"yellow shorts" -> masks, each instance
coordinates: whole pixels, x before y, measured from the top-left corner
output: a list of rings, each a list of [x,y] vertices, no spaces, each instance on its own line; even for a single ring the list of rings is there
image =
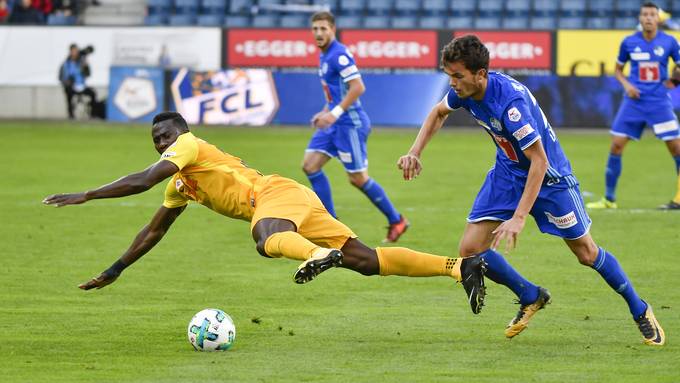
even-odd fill
[[[298,233],[315,244],[323,247],[340,249],[348,239],[357,237],[348,227],[329,214],[315,192],[293,180],[276,175],[268,177],[267,181],[261,185],[255,196],[255,209],[251,224],[251,232],[257,222],[264,218],[276,218],[290,220],[296,225]]]

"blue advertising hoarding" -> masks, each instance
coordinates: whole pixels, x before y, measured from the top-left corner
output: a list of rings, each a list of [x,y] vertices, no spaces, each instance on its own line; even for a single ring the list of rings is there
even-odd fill
[[[133,67],[117,66],[110,69],[109,95],[107,105],[107,120],[122,122],[151,122],[154,115],[164,110],[163,102],[164,98],[164,69],[152,67]]]

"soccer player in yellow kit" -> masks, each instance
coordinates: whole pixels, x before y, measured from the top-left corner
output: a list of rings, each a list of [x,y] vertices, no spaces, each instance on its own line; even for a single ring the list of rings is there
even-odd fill
[[[250,221],[252,234],[258,252],[265,257],[276,258],[282,257],[303,261],[294,274],[295,283],[306,283],[330,267],[344,267],[366,275],[397,275],[414,277],[449,276],[462,283],[473,312],[478,314],[484,302],[484,264],[480,257],[452,258],[428,254],[400,247],[370,248],[363,244],[349,228],[331,216],[312,190],[292,180],[276,175],[265,175],[245,165],[243,161],[194,136],[180,113],[164,112],[154,116],[152,133],[155,148],[161,155],[160,160],[141,172],[128,175],[94,190],[79,193],[51,195],[42,200],[45,204],[57,206],[80,204],[92,199],[121,197],[143,192],[169,177],[164,201],[151,220],[138,234],[126,252],[110,267],[99,275],[80,285],[81,289],[101,288],[115,281],[123,270],[149,251],[160,241],[174,221],[184,210],[189,200],[195,201],[227,217]]]

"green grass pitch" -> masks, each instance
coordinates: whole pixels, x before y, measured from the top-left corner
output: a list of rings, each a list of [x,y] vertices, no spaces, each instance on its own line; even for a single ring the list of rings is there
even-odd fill
[[[125,249],[162,201],[162,185],[146,193],[122,199],[101,200],[58,209],[41,205],[42,198],[51,193],[83,191],[142,168],[157,160],[148,126],[19,122],[0,123],[2,153],[5,157],[0,195],[0,381],[7,382],[436,382],[453,381],[478,382],[680,382],[680,245],[680,213],[654,210],[672,196],[676,187],[672,161],[663,144],[649,136],[627,148],[619,192],[620,210],[591,212],[594,239],[617,256],[641,295],[651,303],[667,334],[667,346],[657,350],[644,345],[623,301],[593,270],[581,266],[558,238],[541,234],[529,219],[518,248],[507,257],[527,278],[550,289],[554,303],[538,314],[525,333],[509,342],[502,331],[517,309],[509,290],[488,281],[487,305],[478,317],[470,312],[462,287],[445,278],[364,277],[344,269],[331,270],[306,286],[292,283],[296,261],[264,259],[256,253],[246,222],[227,219],[201,206],[189,207],[158,246],[129,269],[114,284],[101,290],[81,291],[76,286],[109,266]],[[399,245],[444,255],[454,255],[472,202],[494,158],[494,149],[483,131],[451,129],[438,133],[423,156],[424,172],[416,181],[404,182],[394,164],[415,138],[416,130],[376,129],[369,143],[371,175],[385,187],[396,206],[411,220],[412,226]],[[240,157],[264,173],[278,173],[308,184],[299,167],[310,129],[196,128],[193,133]],[[377,246],[385,234],[385,220],[363,195],[349,185],[340,165],[334,161],[327,167],[339,216],[368,244]],[[610,140],[604,129],[600,133],[557,130],[583,189],[600,196],[603,190],[603,169]],[[237,329],[235,348],[225,353],[196,353],[186,339],[186,327],[193,314],[208,306],[223,309],[234,318]]]

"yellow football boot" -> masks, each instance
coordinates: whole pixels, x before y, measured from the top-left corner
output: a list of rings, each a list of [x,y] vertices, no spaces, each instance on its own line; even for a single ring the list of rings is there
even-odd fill
[[[635,320],[639,329],[642,334],[644,343],[653,346],[661,346],[665,344],[665,335],[664,331],[657,321],[650,305],[648,303],[645,313]]]
[[[586,206],[589,209],[615,209],[618,207],[616,202],[610,201],[605,198],[600,199],[602,200],[587,203]]]
[[[516,316],[511,320],[505,330],[505,336],[508,338],[512,338],[520,333],[528,326],[529,322],[535,313],[543,308],[551,302],[551,296],[547,289],[539,287],[539,294],[537,300],[530,304],[522,305]]]

